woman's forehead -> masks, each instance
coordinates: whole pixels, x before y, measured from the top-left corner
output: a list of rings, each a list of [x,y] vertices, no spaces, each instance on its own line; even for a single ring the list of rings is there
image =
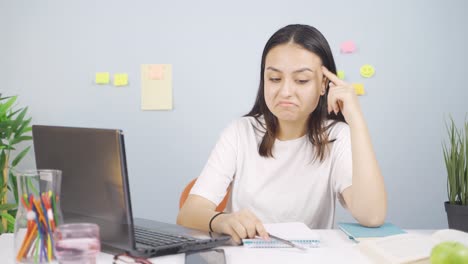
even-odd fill
[[[308,50],[296,44],[283,44],[275,47],[271,49],[268,53],[266,57],[265,64],[265,69],[271,67],[280,71],[285,72],[293,72],[301,68],[309,68],[314,71],[318,69],[322,64],[320,57]]]

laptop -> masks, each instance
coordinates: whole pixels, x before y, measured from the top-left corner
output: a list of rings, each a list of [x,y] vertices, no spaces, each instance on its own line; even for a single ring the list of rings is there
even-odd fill
[[[178,225],[143,219],[133,218],[123,132],[117,129],[102,129],[33,125],[32,131],[37,169],[57,169],[62,171],[61,198],[61,207],[65,223],[87,222],[99,224],[100,230],[102,250],[109,253],[120,253],[124,251],[141,256],[151,257],[210,248],[222,245],[229,240],[230,236],[204,232],[187,228]]]

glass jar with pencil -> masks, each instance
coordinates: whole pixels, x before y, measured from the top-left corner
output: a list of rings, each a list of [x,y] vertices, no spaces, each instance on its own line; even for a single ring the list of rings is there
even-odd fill
[[[14,241],[15,255],[15,259],[16,263],[49,263],[55,261],[53,234],[58,225],[63,224],[63,218],[60,205],[60,196],[61,176],[62,172],[59,170],[32,170],[23,172],[17,174],[18,203],[18,210],[16,215]]]

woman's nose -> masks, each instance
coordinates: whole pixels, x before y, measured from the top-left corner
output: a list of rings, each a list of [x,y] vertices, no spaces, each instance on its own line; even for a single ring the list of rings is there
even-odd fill
[[[282,85],[280,90],[280,94],[284,97],[290,97],[292,94],[293,87],[291,83],[288,81],[284,81]]]

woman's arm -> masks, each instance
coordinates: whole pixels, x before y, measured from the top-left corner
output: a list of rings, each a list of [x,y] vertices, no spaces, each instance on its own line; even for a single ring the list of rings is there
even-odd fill
[[[237,130],[238,122],[234,122],[225,129],[212,152],[208,161],[193,187],[178,215],[177,219],[177,223],[181,225],[201,230],[209,231],[209,224],[212,219],[219,212],[215,212],[217,200],[221,201],[224,196],[225,198],[227,188],[232,181],[236,171],[236,164],[239,138]],[[268,237],[263,225],[254,214],[247,210],[240,211],[216,216],[211,224],[213,231],[230,235],[236,243],[240,243],[242,238],[254,237],[258,234],[263,237]]]
[[[375,155],[373,149],[367,126],[362,115],[353,117],[353,120],[347,121],[350,127],[351,139],[352,161],[353,170],[352,185],[341,193],[348,207],[352,214],[360,224],[367,226],[379,226],[383,224],[385,220],[387,208],[387,197],[383,178]]]
[[[378,226],[383,224],[385,220],[387,208],[387,197],[383,178],[373,148],[369,132],[356,95],[353,87],[340,79],[324,67],[322,67],[323,73],[331,82],[328,97],[328,110],[337,113],[341,111],[350,128],[351,138],[352,164],[353,169],[352,174],[352,185],[344,190],[342,194],[347,206],[354,218],[361,224],[367,226]]]
[[[211,226],[214,232],[226,234],[230,235],[235,243],[240,244],[242,238],[254,238],[257,234],[265,239],[268,239],[268,234],[260,220],[251,212],[247,209],[232,213],[219,215],[212,221]],[[188,197],[183,206],[180,210],[177,219],[177,224],[200,230],[209,231],[209,222],[218,212],[215,211],[216,205],[207,199],[200,196],[191,194]]]
[[[200,230],[209,231],[209,221],[216,213],[215,209],[216,205],[212,202],[207,199],[197,195],[190,194],[187,198],[185,202],[179,212],[177,218],[177,224],[196,229]]]

